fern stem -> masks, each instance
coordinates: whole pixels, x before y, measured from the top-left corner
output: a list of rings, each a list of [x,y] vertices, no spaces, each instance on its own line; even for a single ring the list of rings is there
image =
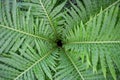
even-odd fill
[[[97,16],[98,16],[109,9],[110,8],[115,5],[119,2],[120,2],[120,0],[115,1],[114,3],[107,7],[102,11],[95,16],[94,17],[93,19],[91,19],[84,24],[86,25],[96,17]]]
[[[56,36],[57,34],[57,32],[49,16],[46,9],[45,8],[41,0],[39,0],[40,3],[42,8],[43,8],[44,11],[46,16],[47,17],[49,22],[51,26],[51,27],[55,33]]]
[[[51,50],[45,55],[33,64],[31,66],[25,70],[19,75],[13,80],[16,80],[20,78],[18,77],[20,77],[32,68],[40,62],[47,57],[49,56],[47,55],[49,55],[56,49],[53,49]]]
[[[70,56],[65,52],[66,55],[71,62],[78,73],[82,80],[85,80],[83,76],[79,70],[74,62]]]
[[[115,44],[120,43],[120,41],[85,41],[83,42],[69,42],[65,44]]]
[[[86,41],[82,42],[69,42],[66,44],[115,44],[120,43],[120,41]]]
[[[14,31],[24,34],[30,36],[41,39],[47,41],[51,42],[52,41],[48,39],[43,37],[39,36],[29,33],[19,30],[6,26],[2,25],[0,25],[1,27]]]

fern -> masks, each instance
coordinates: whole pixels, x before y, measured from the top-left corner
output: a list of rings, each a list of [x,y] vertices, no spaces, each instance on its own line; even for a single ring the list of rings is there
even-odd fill
[[[120,78],[120,38],[120,10],[119,8],[120,4],[120,0],[74,0],[74,4],[70,1],[65,0],[61,1],[53,0],[20,0],[22,1],[16,0],[0,0],[0,80],[119,80]]]

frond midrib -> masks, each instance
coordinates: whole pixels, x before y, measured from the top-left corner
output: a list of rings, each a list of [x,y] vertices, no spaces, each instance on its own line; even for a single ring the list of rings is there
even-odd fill
[[[47,38],[40,36],[36,35],[23,31],[9,27],[8,26],[0,25],[2,27],[16,32],[24,34],[29,36],[43,40],[51,42],[51,40]]]
[[[83,76],[74,62],[70,56],[64,51],[66,56],[67,56],[70,61],[75,69],[78,73],[82,80],[85,80]]]
[[[115,44],[120,43],[120,41],[75,41],[66,43],[67,44]]]
[[[56,36],[57,34],[57,32],[49,16],[46,9],[45,8],[41,0],[39,0],[40,4],[43,9],[43,10],[45,13],[46,17],[47,17],[52,29],[53,29],[53,30]]]
[[[46,55],[45,55],[34,63],[29,67],[18,75],[16,78],[13,79],[16,80],[24,74],[31,69],[40,62],[50,55],[55,49],[50,50],[47,54],[46,52]]]
[[[112,4],[107,7],[103,10],[101,11],[97,14],[95,15],[97,16],[95,16],[84,24],[87,25],[90,21],[94,20],[94,18],[98,16],[109,9],[113,6],[117,4],[119,1],[120,3],[120,0],[115,1],[113,4]]]

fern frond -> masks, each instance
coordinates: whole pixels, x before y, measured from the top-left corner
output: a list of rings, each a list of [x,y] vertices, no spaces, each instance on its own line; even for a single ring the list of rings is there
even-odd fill
[[[43,18],[45,21],[48,26],[49,24],[49,28],[50,26],[54,32],[54,34],[57,38],[58,35],[57,35],[59,31],[59,29],[61,26],[62,25],[63,25],[64,20],[61,19],[63,14],[62,14],[59,12],[63,10],[62,9],[64,6],[66,2],[67,1],[65,1],[59,5],[55,7],[55,5],[57,2],[58,1],[50,0],[32,0],[30,4],[29,2],[23,3],[19,3],[19,6],[22,6],[25,7],[23,6],[28,7],[30,5],[31,5],[33,9],[32,8],[31,14],[40,18]]]
[[[1,32],[0,30],[1,36],[0,34],[1,41],[0,39],[1,46],[4,46],[0,49],[0,53],[5,52],[6,52],[12,48],[10,47],[18,43],[18,39],[20,42],[20,43],[19,47],[17,47],[18,49],[21,45],[23,41],[24,42],[28,39],[30,39],[32,41],[31,37],[36,38],[47,41],[52,42],[52,41],[50,40],[54,38],[54,34],[52,33],[52,29],[51,29],[48,24],[47,26],[45,20],[41,19],[40,21],[37,17],[35,20],[33,16],[32,16],[30,11],[32,7],[29,7],[28,11],[24,13],[20,12],[18,8],[14,8],[15,6],[17,7],[17,5],[16,0],[11,1],[7,0],[4,1],[0,3],[5,3],[1,5],[1,9],[0,9],[2,13],[1,14],[1,18],[2,22],[0,24]],[[4,4],[7,7],[3,7]],[[3,50],[7,49],[6,50],[6,51]],[[14,6],[12,7],[9,6]],[[20,37],[25,37],[23,38]],[[10,44],[9,46],[7,45]],[[5,36],[6,35],[8,36]],[[26,37],[27,36],[29,37]],[[4,43],[6,44],[3,44]]]
[[[120,33],[115,30],[119,30],[119,25],[120,25],[119,21],[120,19],[118,17],[119,9],[117,5],[116,7],[112,7],[110,10],[105,12],[106,13],[101,13],[100,15],[96,17],[90,22],[86,25],[84,25],[82,21],[80,24],[80,25],[74,27],[74,29],[69,31],[70,32],[66,32],[66,42],[68,43],[72,43],[72,42],[77,44],[77,43],[79,44],[80,41],[81,43],[95,43],[93,42],[98,43],[102,43],[103,40],[103,43],[119,43],[120,36],[119,35]],[[109,24],[112,23],[112,25]],[[78,41],[79,41],[79,42],[76,42]],[[114,34],[111,34],[112,33]]]
[[[56,59],[55,54],[56,56],[56,51],[49,46],[49,48],[45,46],[46,43],[41,42],[43,41],[35,40],[36,45],[34,50],[30,45],[26,44],[27,46],[26,50],[21,49],[20,48],[18,53],[21,55],[19,55],[11,51],[11,55],[10,56],[6,55],[1,56],[0,58],[0,62],[3,62],[1,63],[0,64],[1,66],[0,67],[1,71],[5,71],[4,72],[3,74],[6,74],[4,75],[0,75],[0,76],[5,78],[6,79],[12,79],[16,80],[21,79],[19,80],[24,79],[22,80],[27,79],[34,79],[36,76],[39,80],[40,76],[44,76],[44,77],[40,78],[44,80],[45,80],[45,73],[49,78],[50,79],[52,79],[52,75],[51,70],[55,71],[55,67],[56,63],[54,60]],[[6,73],[7,71],[11,72],[7,74],[10,76],[7,76]],[[8,56],[9,57],[4,57],[4,56]],[[39,70],[39,72],[37,71],[35,70]]]
[[[118,6],[113,6],[112,8],[107,11],[103,13],[99,14],[99,16],[94,17],[94,19],[90,18],[92,19],[92,21],[84,25],[81,21],[81,24],[76,27],[75,26],[73,30],[70,30],[68,34],[66,34],[66,42],[65,46],[64,46],[66,50],[69,50],[74,51],[83,55],[78,55],[83,59],[82,61],[84,61],[85,58],[87,63],[87,64],[91,66],[91,62],[92,64],[94,73],[96,71],[97,73],[97,66],[99,62],[99,58],[100,60],[100,61],[103,73],[106,78],[106,71],[107,66],[108,66],[111,73],[114,79],[116,80],[115,66],[114,65],[114,64],[117,65],[119,65],[112,62],[114,62],[114,60],[111,55],[117,55],[115,54],[116,50],[118,53],[120,49],[118,46],[120,46],[120,38],[119,34],[120,34],[118,30],[120,25],[118,15],[119,11]],[[118,63],[120,62],[116,60],[117,64]],[[119,66],[117,68],[118,70]],[[101,11],[102,13],[102,10]],[[115,53],[112,53],[113,52]]]
[[[79,22],[83,21],[82,22],[86,24],[91,20],[89,20],[91,16],[94,17],[95,15],[99,15],[101,13],[99,13],[101,9],[101,6],[103,8],[102,12],[104,12],[108,10],[112,7],[120,2],[120,0],[104,0],[100,1],[92,0],[81,0],[83,1],[79,0],[74,0],[76,1],[76,5],[75,6],[72,2],[71,5],[72,5],[71,9],[67,9],[66,11],[67,11],[64,17],[66,21],[65,26],[66,29],[65,32],[69,31],[69,30],[75,26],[76,26],[80,23]]]
[[[60,55],[60,63],[58,64],[60,64],[57,68],[58,71],[55,75],[55,80],[79,80],[77,79],[82,80],[93,80],[100,79],[100,80],[104,79],[103,74],[102,76],[102,72],[100,69],[97,74],[94,74],[91,68],[87,68],[87,63],[82,63],[82,62],[79,57],[78,54],[79,53],[75,53],[71,52],[67,53],[61,52]],[[107,77],[108,78],[111,76]]]

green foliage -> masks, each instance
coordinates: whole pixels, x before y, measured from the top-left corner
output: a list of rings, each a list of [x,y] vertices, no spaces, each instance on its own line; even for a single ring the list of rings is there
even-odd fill
[[[58,0],[21,0],[23,1],[15,0],[0,0],[0,80],[119,80],[120,78],[120,20],[120,0],[75,0],[75,4],[69,1],[65,0],[62,1]],[[69,5],[69,7],[66,7],[66,4]]]

